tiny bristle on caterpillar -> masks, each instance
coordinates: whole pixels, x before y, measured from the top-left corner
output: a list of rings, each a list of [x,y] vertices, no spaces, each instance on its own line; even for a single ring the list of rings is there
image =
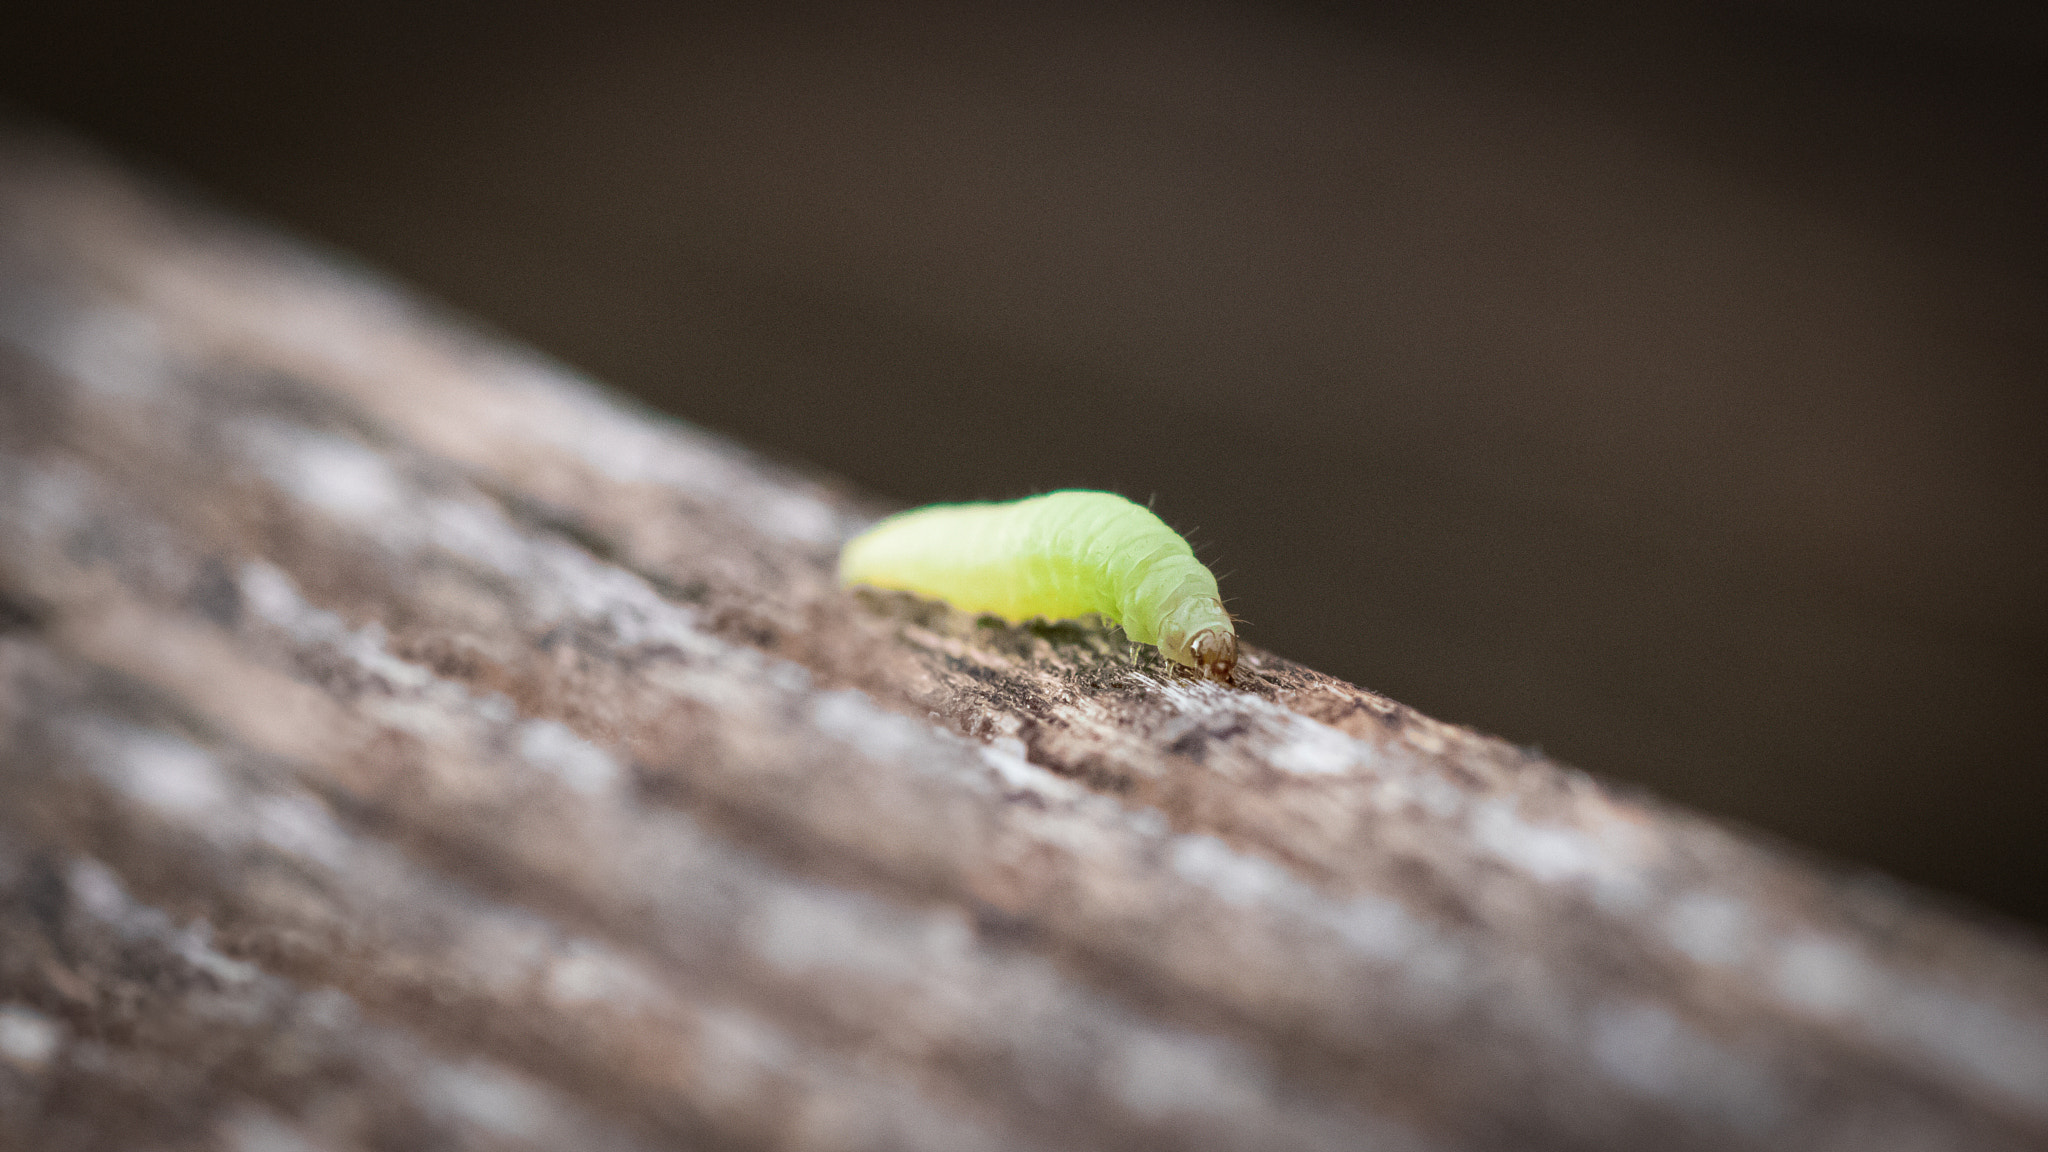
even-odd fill
[[[841,583],[907,591],[1016,622],[1042,617],[1052,621],[1098,614],[1120,625],[1132,640],[1157,645],[1164,656],[1217,681],[1228,680],[1238,658],[1235,628],[1219,597],[1216,579],[1194,555],[1186,540],[1146,508],[1109,492],[1066,490],[1013,502],[936,505],[893,515],[847,543],[840,557]]]

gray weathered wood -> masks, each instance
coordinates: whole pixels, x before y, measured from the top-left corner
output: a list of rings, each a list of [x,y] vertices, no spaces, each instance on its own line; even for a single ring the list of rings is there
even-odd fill
[[[1253,649],[1229,688],[1199,683],[1092,627],[1006,627],[900,597],[841,593],[831,579],[836,546],[877,511],[855,495],[626,405],[543,360],[467,332],[387,284],[151,190],[74,146],[17,132],[0,138],[0,1141],[40,1148],[1562,1148],[2007,1149],[2048,1142],[2048,953],[2013,929],[1968,921],[1907,890],[1839,872]]]

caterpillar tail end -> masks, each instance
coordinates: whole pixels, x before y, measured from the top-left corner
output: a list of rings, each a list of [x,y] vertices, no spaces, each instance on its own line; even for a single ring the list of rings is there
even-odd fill
[[[1198,671],[1212,681],[1225,682],[1229,680],[1237,661],[1238,647],[1234,632],[1211,627],[1200,632],[1190,642],[1189,652]]]

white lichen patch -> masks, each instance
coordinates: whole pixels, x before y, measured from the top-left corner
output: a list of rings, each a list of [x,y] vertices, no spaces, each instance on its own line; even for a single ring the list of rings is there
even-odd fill
[[[1159,1028],[1136,1032],[1110,1045],[1096,1066],[1097,1088],[1127,1114],[1187,1140],[1214,1141],[1221,1146],[1312,1152],[1350,1152],[1361,1148],[1384,1152],[1420,1152],[1430,1146],[1407,1128],[1348,1110],[1323,1110],[1289,1105],[1273,1065],[1228,1040],[1192,1031]]]
[[[349,848],[349,835],[335,821],[325,805],[308,794],[294,794],[264,796],[251,805],[255,837],[260,842],[288,856],[312,862],[327,868],[340,868],[346,860]]]
[[[697,1040],[701,1059],[691,1071],[698,1094],[714,1110],[722,1108],[737,1114],[758,1114],[771,1094],[782,1088],[802,1060],[803,1050],[796,1040],[755,1013],[732,1006],[709,1005],[699,1012]]]
[[[1158,1031],[1137,1034],[1117,1045],[1102,1064],[1101,1084],[1127,1111],[1154,1123],[1177,1119],[1241,1115],[1262,1109],[1271,1090],[1271,1070],[1252,1061],[1239,1048],[1199,1034]]]
[[[100,779],[147,807],[178,821],[201,821],[227,808],[232,791],[214,757],[190,741],[156,730],[101,722],[76,725],[69,734],[74,749]]]
[[[864,693],[849,689],[818,693],[810,710],[811,721],[817,730],[847,745],[861,756],[878,761],[900,760],[931,742],[934,732],[932,727],[878,706]]]
[[[258,1013],[276,989],[278,982],[265,976],[256,965],[227,956],[212,947],[210,927],[202,920],[180,927],[162,910],[132,901],[116,874],[102,863],[86,856],[73,859],[66,871],[66,884],[76,905],[131,940],[151,942],[218,982],[223,988],[248,998],[245,1010]]]
[[[1382,766],[1377,749],[1338,730],[1256,696],[1209,682],[1175,677],[1156,682],[1158,694],[1178,720],[1176,733],[1237,731],[1223,757],[1243,772],[1264,765],[1301,777],[1343,777]]]
[[[260,619],[284,631],[298,646],[331,651],[343,657],[359,672],[375,679],[389,692],[424,691],[437,683],[438,678],[425,666],[396,657],[389,652],[383,627],[373,622],[358,629],[350,627],[340,616],[306,602],[290,577],[279,568],[262,560],[245,562],[238,574],[238,584],[245,606]]]
[[[1199,885],[1229,905],[1270,909],[1295,917],[1332,934],[1347,950],[1397,967],[1420,984],[1440,990],[1454,982],[1473,962],[1460,946],[1392,899],[1369,893],[1336,899],[1321,893],[1278,864],[1233,850],[1217,838],[1203,835],[1175,836],[1168,857],[1176,875]]]
[[[1284,713],[1275,724],[1280,730],[1277,740],[1264,749],[1266,762],[1285,772],[1300,776],[1331,776],[1351,773],[1373,762],[1373,748],[1331,727],[1303,716],[1275,709]]]
[[[249,420],[232,427],[231,436],[266,477],[284,492],[329,516],[370,532],[406,521],[403,484],[385,457],[356,441],[271,420]]]
[[[868,897],[846,891],[792,887],[780,888],[755,908],[747,920],[746,937],[754,953],[771,966],[788,974],[830,969],[856,973],[868,979],[892,984],[924,982],[944,983],[942,972],[972,964],[973,931],[957,912],[949,909],[920,913],[892,907]]]
[[[637,1014],[644,1008],[661,1003],[670,996],[657,975],[641,962],[624,956],[601,941],[580,938],[565,942],[551,959],[546,970],[545,987],[550,998],[564,1006],[601,1005],[624,1018]]]
[[[148,313],[120,302],[105,300],[64,310],[55,315],[37,315],[28,309],[0,309],[0,319],[13,320],[0,334],[84,388],[87,394],[106,401],[133,402],[159,392],[171,375],[170,356],[162,325]]]
[[[1028,750],[1022,740],[1012,737],[997,737],[980,748],[980,757],[995,773],[1005,788],[1045,799],[1067,802],[1078,800],[1087,791],[1083,786],[1053,773],[1028,759]]]
[[[553,774],[571,789],[588,796],[595,796],[611,790],[619,781],[622,771],[616,760],[565,725],[553,720],[531,720],[519,725],[518,752],[530,763]]]
[[[1522,818],[1513,797],[1488,797],[1470,806],[1470,829],[1474,845],[1543,884],[1570,884],[1585,886],[1603,908],[1616,913],[1629,912],[1643,905],[1653,893],[1642,852],[1645,844],[1620,824],[1606,824],[1597,833],[1562,824],[1539,824]]]
[[[1787,1003],[1801,1012],[1912,1055],[1990,1091],[2034,1117],[2048,1119],[2048,1022],[2039,1011],[2029,1011],[1886,966],[1860,944],[1843,937],[1802,932],[1780,942],[1759,961],[1760,973]]]
[[[1434,820],[1463,823],[1461,842],[1542,885],[1585,888],[1605,910],[1622,915],[1641,907],[1653,893],[1649,869],[1655,858],[1653,843],[1617,805],[1581,804],[1573,824],[1525,820],[1513,796],[1470,798],[1411,752],[1360,739],[1260,698],[1206,684],[1169,681],[1160,690],[1187,731],[1231,731],[1239,734],[1204,758],[1205,769],[1238,776],[1266,765],[1303,779],[1358,784],[1357,801],[1374,811],[1391,815],[1412,812]]]
[[[58,1022],[24,1005],[0,1005],[0,1057],[24,1071],[39,1071],[48,1065],[58,1052],[63,1040],[63,1028]]]
[[[1827,1016],[1845,1014],[1869,1002],[1881,983],[1880,973],[1848,941],[1803,933],[1779,944],[1774,966],[1774,987],[1787,1001],[1809,1013]]]
[[[550,1126],[550,1102],[537,1084],[505,1067],[477,1061],[458,1064],[442,1063],[433,1066],[420,1091],[421,1098],[464,1123],[504,1138],[533,1142]]]
[[[1613,1081],[1702,1118],[1757,1136],[1776,1125],[1786,1113],[1786,1096],[1768,1065],[1706,1035],[1662,1006],[1645,1002],[1616,1001],[1596,1006],[1589,1018],[1589,1043],[1596,1066]]]
[[[290,1124],[273,1113],[251,1107],[245,1107],[229,1114],[216,1127],[216,1136],[220,1145],[229,1152],[331,1152],[331,1148],[306,1130]]]
[[[1710,892],[1688,892],[1675,899],[1664,915],[1664,927],[1667,939],[1671,945],[1696,963],[1726,966],[1738,965],[1752,955],[1758,936],[1755,914],[1745,902],[1725,894]]]

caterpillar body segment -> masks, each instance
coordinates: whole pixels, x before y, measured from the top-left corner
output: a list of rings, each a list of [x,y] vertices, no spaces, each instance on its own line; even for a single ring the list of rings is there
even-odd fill
[[[1133,640],[1156,644],[1166,657],[1219,681],[1228,679],[1237,657],[1236,631],[1219,598],[1216,580],[1183,539],[1150,511],[1110,492],[1059,491],[1011,503],[937,505],[891,516],[847,544],[840,558],[841,583],[908,591],[1018,623],[1033,618],[1064,619],[1097,613],[1120,625]]]

